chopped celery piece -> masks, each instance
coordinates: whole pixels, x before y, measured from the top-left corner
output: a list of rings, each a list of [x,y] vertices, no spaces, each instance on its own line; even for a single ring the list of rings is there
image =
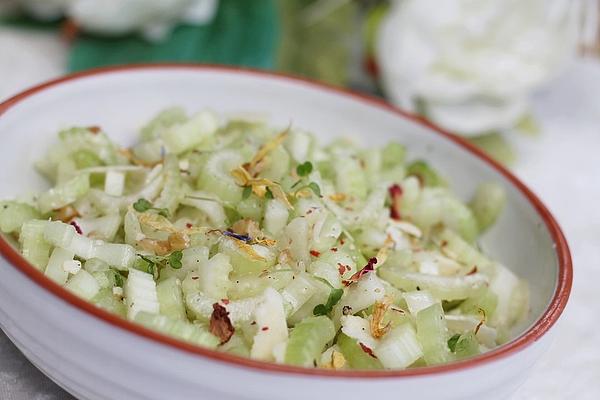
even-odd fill
[[[424,289],[428,290],[434,296],[440,299],[449,301],[479,296],[485,291],[489,280],[481,274],[475,274],[464,276],[441,276],[410,272],[402,272],[395,268],[384,267],[378,270],[382,279],[386,280],[399,289],[406,291],[412,291]]]
[[[159,308],[160,314],[167,316],[174,319],[185,320],[187,319],[181,286],[181,282],[178,278],[172,277],[158,283],[156,286],[157,297],[159,304]]]
[[[137,313],[142,311],[155,314],[159,312],[160,306],[158,298],[156,285],[151,274],[133,269],[131,269],[124,289],[125,298],[128,309],[128,319],[134,319]]]
[[[19,232],[23,224],[27,221],[40,218],[41,214],[37,209],[27,204],[10,201],[0,202],[0,230],[5,233]]]
[[[45,238],[44,232],[48,223],[47,221],[37,220],[31,220],[26,222],[22,225],[19,240],[21,247],[21,252],[25,259],[37,268],[41,270],[44,270],[49,259],[50,254],[51,245]]]
[[[448,340],[447,329],[443,310],[440,303],[436,303],[418,312],[416,317],[417,335],[423,349],[423,355],[425,360],[428,365],[432,365],[444,363],[450,360],[450,355],[447,343]]]
[[[167,335],[175,337],[200,346],[215,349],[219,343],[219,339],[208,331],[207,327],[176,319],[163,315],[159,315],[142,311],[135,315],[134,320],[145,326],[156,330]]]
[[[486,183],[479,185],[471,201],[470,206],[478,223],[479,231],[482,232],[486,230],[492,225],[493,225],[505,206],[506,200],[506,194],[503,188],[499,185],[495,183]]]
[[[388,332],[373,350],[374,355],[376,356],[385,368],[393,368],[402,369],[410,366],[423,356],[423,350],[413,327],[410,323],[405,323]]]
[[[90,187],[89,182],[89,175],[85,174],[80,174],[70,180],[59,185],[51,189],[44,193],[40,194],[37,200],[39,210],[44,213],[66,206],[74,202],[81,197],[86,194]]]
[[[479,347],[479,343],[473,332],[468,332],[459,336],[453,346],[454,347],[453,352],[455,354],[456,358],[461,359],[474,356],[480,354]]]
[[[327,343],[334,339],[335,332],[334,325],[330,319],[325,316],[317,316],[307,318],[295,326],[290,335],[285,356],[285,362],[289,364],[308,367],[313,365],[325,347]]]
[[[104,288],[99,291],[91,300],[95,305],[107,311],[111,312],[120,316],[126,318],[127,313],[127,309],[121,297],[121,296],[115,294],[112,288]]]
[[[219,123],[215,115],[207,111],[203,111],[193,116],[188,120],[179,124],[172,125],[161,131],[160,136],[164,142],[168,151],[175,154],[179,154],[191,149],[200,145],[209,138],[217,131]]]
[[[365,370],[378,369],[382,369],[383,367],[378,359],[366,353],[356,340],[349,337],[342,333],[340,333],[337,338],[336,342],[340,348],[340,349],[346,360],[352,369]]]
[[[269,361],[273,361],[277,358],[276,353],[277,347],[285,345],[288,338],[288,328],[286,322],[282,296],[273,288],[268,288],[263,295],[254,312],[257,329],[251,350],[251,357],[258,359]]]
[[[64,285],[67,281],[69,273],[64,267],[65,262],[73,260],[74,253],[64,249],[57,247],[52,252],[45,270],[45,275],[60,285]]]
[[[180,107],[171,107],[160,112],[147,124],[141,129],[141,136],[144,141],[155,138],[161,134],[165,129],[175,125],[183,123],[187,120],[187,116],[184,110]]]
[[[439,186],[445,186],[445,182],[433,168],[426,162],[422,160],[418,160],[413,162],[407,166],[407,174],[412,176],[416,176],[419,180],[423,186],[428,186],[432,187]]]
[[[90,274],[86,271],[82,269],[74,275],[69,279],[65,285],[65,288],[69,290],[75,294],[87,300],[91,300],[95,296],[97,295],[100,290],[100,286],[96,279]]]
[[[388,144],[383,148],[382,152],[382,160],[383,168],[391,168],[404,163],[406,151],[405,147],[401,144],[392,142]]]

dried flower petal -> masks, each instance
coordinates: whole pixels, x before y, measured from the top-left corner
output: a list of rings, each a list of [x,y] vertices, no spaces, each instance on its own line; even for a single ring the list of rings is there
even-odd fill
[[[214,303],[209,325],[210,332],[214,335],[219,338],[222,344],[227,343],[233,335],[235,331],[233,326],[229,317],[229,313],[226,308],[218,303]]]
[[[395,220],[401,220],[400,208],[400,204],[401,198],[403,192],[401,186],[394,184],[387,189],[391,198],[390,217]]]
[[[347,280],[343,280],[342,282],[345,286],[349,286],[353,283],[358,282],[362,277],[363,276],[370,272],[374,270],[374,267],[378,262],[377,258],[373,257],[368,260],[368,261],[367,265],[360,270],[355,273]]]
[[[385,326],[382,326],[383,319],[387,311],[392,303],[392,299],[388,296],[385,296],[382,301],[376,301],[373,307],[373,311],[372,316],[370,322],[370,328],[371,334],[374,338],[378,339],[384,336],[391,328],[389,321]]]

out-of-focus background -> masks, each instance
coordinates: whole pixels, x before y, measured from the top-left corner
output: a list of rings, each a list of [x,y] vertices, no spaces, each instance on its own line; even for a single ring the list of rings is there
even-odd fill
[[[599,399],[600,391],[600,327],[594,322],[600,310],[596,287],[600,279],[600,51],[600,0],[154,0],[0,0],[0,101],[36,83],[71,72],[107,65],[156,62],[192,62],[235,65],[290,73],[382,97],[403,108],[423,115],[448,130],[465,136],[511,169],[541,197],[561,223],[570,243],[576,269],[573,294],[565,314],[554,331],[555,343],[513,399]],[[27,362],[0,331],[0,398],[10,400],[33,399],[72,399]]]

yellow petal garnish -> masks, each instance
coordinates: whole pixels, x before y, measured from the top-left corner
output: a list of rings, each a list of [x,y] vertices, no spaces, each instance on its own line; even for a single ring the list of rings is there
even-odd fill
[[[394,244],[392,237],[388,234],[386,238],[382,247],[381,247],[376,255],[377,263],[376,265],[379,266],[383,265],[387,259],[388,254],[390,249],[393,248]]]
[[[179,232],[168,219],[158,214],[148,212],[144,213],[138,213],[138,219],[141,224],[151,228],[157,231],[172,233],[177,233]]]
[[[347,196],[345,193],[335,193],[328,196],[330,200],[334,201],[335,202],[341,202],[345,200],[346,200]]]
[[[373,313],[370,322],[370,330],[373,337],[378,339],[385,335],[391,328],[389,321],[385,326],[381,326],[386,312],[392,303],[392,299],[388,296],[386,296],[380,301],[376,301],[373,307]]]
[[[238,166],[231,171],[230,173],[238,185],[244,187],[251,186],[254,193],[260,197],[264,197],[266,191],[266,187],[270,189],[274,197],[282,201],[290,209],[294,209],[280,185],[268,179],[262,178],[253,178],[247,170],[242,166]]]
[[[253,176],[260,172],[261,163],[268,154],[280,145],[285,140],[289,133],[290,127],[286,128],[286,129],[277,135],[271,140],[262,145],[251,161],[247,164],[246,168],[252,177]]]

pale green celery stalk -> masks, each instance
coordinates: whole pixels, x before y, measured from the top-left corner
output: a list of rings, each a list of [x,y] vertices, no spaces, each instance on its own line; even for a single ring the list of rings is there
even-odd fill
[[[289,212],[285,204],[281,201],[277,199],[271,199],[266,202],[264,209],[264,216],[263,225],[266,232],[274,237],[279,234],[284,229],[288,222]]]
[[[385,368],[392,369],[400,369],[408,367],[413,364],[423,356],[423,350],[419,342],[415,331],[410,323],[404,323],[393,329],[384,336],[373,350],[374,354],[379,360]]]
[[[417,335],[423,349],[424,358],[428,365],[441,364],[450,361],[451,357],[447,343],[448,337],[446,324],[442,307],[440,303],[436,303],[418,312],[416,317]]]
[[[58,185],[39,195],[37,201],[39,210],[44,213],[63,207],[72,203],[87,193],[90,187],[88,174],[80,174],[68,181]]]
[[[24,222],[35,219],[41,218],[41,213],[33,207],[27,204],[12,201],[0,202],[0,230],[5,233],[19,232]]]
[[[268,269],[274,265],[276,260],[272,251],[268,248],[259,244],[252,245],[248,245],[236,239],[224,236],[219,243],[219,251],[229,256],[233,271],[238,274],[257,273]]]
[[[121,296],[114,294],[112,288],[104,288],[99,291],[91,300],[96,306],[120,316],[121,317],[126,318],[127,312],[127,308],[122,300]]]
[[[399,289],[406,291],[412,291],[424,289],[430,291],[432,295],[439,299],[447,301],[465,299],[479,296],[485,291],[488,284],[488,279],[480,273],[464,276],[440,276],[411,272],[405,272],[400,269],[384,266],[377,271],[381,277],[386,280]]]
[[[260,175],[265,178],[277,182],[281,180],[290,168],[290,164],[291,158],[289,154],[283,146],[277,146],[266,158],[266,166]]]
[[[25,259],[26,259],[38,269],[43,271],[48,263],[51,244],[44,239],[44,231],[48,223],[47,221],[39,220],[31,220],[24,223],[21,228],[21,232],[19,237],[19,241],[21,245],[21,252]]]
[[[233,169],[239,166],[244,162],[244,158],[237,152],[230,150],[223,150],[223,151],[212,153],[207,160],[204,169],[202,170],[198,179],[197,186],[199,189],[211,192],[224,202],[235,204],[239,202],[242,198],[242,188],[236,184],[230,173]]]
[[[285,311],[288,316],[293,314],[301,308],[313,295],[317,290],[316,286],[308,276],[302,275],[296,275],[294,279],[280,292],[283,299]]]
[[[220,299],[227,298],[228,291],[231,286],[229,275],[233,268],[230,262],[230,257],[225,254],[217,253],[205,263],[200,263],[198,271],[201,278],[200,281],[200,290],[209,297]]]
[[[294,327],[290,335],[285,356],[285,362],[288,364],[308,367],[312,366],[323,350],[327,343],[333,339],[335,335],[335,331],[334,326],[331,320],[325,316],[320,316],[316,317],[310,317],[305,319]]]
[[[172,126],[184,123],[188,118],[182,107],[172,107],[161,111],[147,124],[141,129],[141,140],[146,141],[159,137],[164,130]]]
[[[91,300],[95,296],[97,295],[100,290],[100,286],[96,279],[89,273],[83,269],[81,269],[66,282],[65,288],[69,290],[75,294],[87,300]]]
[[[201,144],[215,134],[219,126],[219,123],[215,115],[207,111],[202,111],[193,116],[185,122],[170,126],[159,133],[164,142],[165,146],[170,153],[180,154]]]
[[[478,340],[473,332],[466,332],[468,333],[461,334],[454,345],[454,354],[457,359],[462,359],[474,356],[480,353]]]
[[[403,165],[405,158],[406,154],[406,150],[405,146],[395,142],[391,142],[386,145],[381,151],[382,157],[382,165],[384,169],[390,169],[399,165]]]
[[[382,369],[383,367],[378,359],[368,354],[364,351],[356,340],[349,337],[342,333],[340,333],[337,338],[336,342],[349,365],[353,369],[363,370]]]
[[[480,232],[483,232],[493,225],[501,213],[506,203],[506,194],[502,186],[495,183],[484,183],[479,185],[470,203],[470,206],[477,220]]]
[[[52,252],[49,260],[45,270],[45,275],[60,285],[64,285],[67,281],[69,274],[63,267],[63,264],[67,261],[73,260],[74,256],[73,252],[63,249],[57,246]]]
[[[167,335],[175,337],[200,346],[215,349],[219,344],[219,339],[208,331],[207,327],[196,324],[192,324],[186,321],[171,318],[167,316],[150,313],[141,311],[135,315],[134,321],[139,323],[151,329],[153,329]]]
[[[158,198],[154,203],[154,207],[159,208],[164,208],[168,210],[170,215],[173,215],[179,204],[185,194],[185,190],[181,176],[178,159],[173,155],[168,155],[165,159],[163,165],[163,174],[165,175],[163,188]]]
[[[359,160],[349,157],[342,157],[337,159],[335,164],[334,164],[336,188],[338,192],[347,194],[356,197],[363,200],[367,195],[368,182],[363,169],[361,168]]]
[[[441,251],[449,257],[472,269],[476,267],[479,272],[482,272],[489,276],[494,275],[494,267],[491,261],[479,251],[468,243],[456,233],[451,230],[446,228],[439,231],[435,231],[433,235],[434,240],[440,248]]]
[[[160,315],[161,314],[177,320],[187,320],[185,306],[183,300],[181,285],[181,281],[177,277],[172,277],[158,283],[156,287]]]

